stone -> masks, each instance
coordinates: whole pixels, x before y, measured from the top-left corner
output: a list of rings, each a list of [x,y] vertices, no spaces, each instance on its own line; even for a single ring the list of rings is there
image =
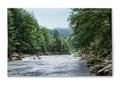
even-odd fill
[[[15,52],[13,53],[9,53],[8,55],[8,59],[9,61],[16,60],[21,60],[21,58],[19,54]]]
[[[82,57],[79,55],[75,54],[74,57]]]

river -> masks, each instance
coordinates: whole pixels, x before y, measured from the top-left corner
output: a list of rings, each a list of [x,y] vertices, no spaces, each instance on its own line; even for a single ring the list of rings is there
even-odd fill
[[[49,77],[47,76],[56,77],[62,77],[79,76],[89,76],[92,74],[89,72],[89,68],[86,65],[81,59],[80,61],[80,57],[73,57],[73,55],[52,55],[50,56],[38,56],[42,59],[40,59],[37,57],[33,56],[25,58],[22,61],[18,61],[8,62],[8,76],[11,77],[19,77],[36,76]]]

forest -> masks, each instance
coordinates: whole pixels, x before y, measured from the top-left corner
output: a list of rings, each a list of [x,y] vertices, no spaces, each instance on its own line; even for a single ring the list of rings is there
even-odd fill
[[[49,31],[46,27],[40,26],[34,16],[34,15],[21,8],[22,9],[9,8],[8,11],[8,60],[12,60],[11,54],[16,53],[20,55],[26,54],[33,55],[57,55],[72,54],[76,54],[83,57],[81,59],[85,60],[90,68],[91,72],[95,73],[97,75],[112,75],[112,14],[112,10],[108,8],[109,9],[87,9],[75,8],[71,9],[72,11],[69,16],[68,19],[72,33],[68,34],[70,35],[66,37],[61,37],[58,31],[54,30],[51,35]],[[104,68],[108,68],[107,70],[103,71],[100,70],[100,69],[104,70]]]
[[[70,21],[70,25],[73,31],[73,32],[70,37],[69,41],[71,41],[71,44],[75,50],[80,55],[82,55],[83,59],[87,61],[88,65],[90,66],[91,72],[93,72],[97,74],[98,75],[112,75],[112,16],[111,9],[82,9],[74,8],[76,9],[72,9],[72,12],[68,20]],[[73,41],[75,42],[72,42]],[[104,70],[106,71],[103,71]]]
[[[53,35],[52,34],[51,36],[46,27],[39,26],[34,16],[25,10],[23,9],[18,9],[10,8],[12,9],[8,9],[8,59],[11,60],[13,59],[9,56],[11,55],[15,52],[19,54],[19,55],[24,54],[30,54],[43,55],[64,54],[70,54],[69,49],[69,47],[67,43],[66,39],[63,38],[59,36],[59,34],[57,30],[54,30]]]

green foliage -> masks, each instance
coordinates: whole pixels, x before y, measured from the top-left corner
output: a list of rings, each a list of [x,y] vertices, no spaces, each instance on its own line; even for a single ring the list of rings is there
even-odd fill
[[[112,76],[112,68],[109,69],[111,70],[109,70],[107,75],[110,76]]]
[[[111,61],[112,57],[111,53],[112,53],[112,22],[112,18],[111,9],[82,9],[74,8],[76,9],[72,9],[72,11],[71,15],[70,15],[68,20],[70,21],[70,25],[73,30],[73,34],[70,36],[69,41],[75,41],[71,43],[70,43],[80,54],[84,54],[84,59],[86,59],[90,64],[94,66],[95,65],[104,65],[105,62],[107,66],[107,62],[104,61]],[[111,74],[111,71],[108,73]]]
[[[71,13],[69,20],[70,20],[70,25],[74,32],[73,35],[74,33],[74,38],[76,42],[74,46],[78,48],[83,49],[89,47],[90,47],[90,46],[93,41],[94,43],[96,39],[100,39],[104,41],[105,39],[105,42],[103,43],[108,44],[111,40],[111,9],[73,9],[72,15]]]
[[[54,46],[53,45],[54,48],[53,49],[56,55],[57,54],[67,54],[65,53],[70,54],[69,49],[69,47],[67,43],[64,39],[60,37],[58,31],[55,30],[54,33],[54,37],[53,35],[54,39],[54,42],[53,40]]]
[[[33,15],[26,11],[27,10],[21,9],[17,9],[12,8],[8,9],[8,51],[9,53],[13,52],[29,54],[39,54],[43,55],[48,54],[55,54],[55,52],[54,48],[59,49],[61,55],[63,53],[67,53],[68,50],[69,52],[68,46],[66,41],[65,43],[65,40],[60,37],[58,32],[55,32],[54,37],[50,35],[47,29],[47,28],[40,26],[38,24],[36,20]]]
[[[102,62],[100,58],[94,57],[89,59],[90,64],[95,65],[96,65]]]

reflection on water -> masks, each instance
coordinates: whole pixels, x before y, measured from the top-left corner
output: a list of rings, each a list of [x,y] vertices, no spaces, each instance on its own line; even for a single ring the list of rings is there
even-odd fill
[[[33,57],[25,58],[21,61],[9,62],[8,65],[8,76],[58,76],[56,77],[63,76],[65,77],[70,76],[87,76],[91,75],[88,68],[84,63],[83,61],[79,61],[79,57],[74,57],[71,55],[53,55],[49,56],[39,56],[39,58],[34,56]]]

